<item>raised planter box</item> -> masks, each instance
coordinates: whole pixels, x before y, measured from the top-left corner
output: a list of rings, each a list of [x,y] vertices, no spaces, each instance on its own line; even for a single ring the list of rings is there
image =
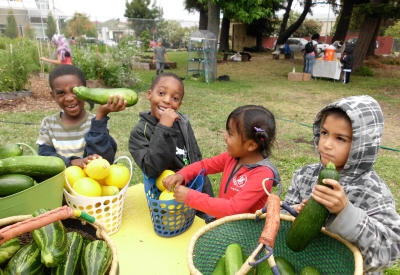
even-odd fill
[[[27,97],[32,96],[32,92],[30,91],[18,91],[16,92],[12,92],[8,93],[4,92],[0,92],[0,98],[3,99],[13,99],[23,97]]]
[[[142,68],[148,70],[155,70],[156,68],[155,63],[149,62],[132,62],[132,66],[135,67]],[[165,69],[173,69],[177,68],[177,63],[175,62],[165,62]]]

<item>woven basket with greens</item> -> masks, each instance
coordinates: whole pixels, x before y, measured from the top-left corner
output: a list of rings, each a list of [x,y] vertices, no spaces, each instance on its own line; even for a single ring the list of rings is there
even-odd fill
[[[192,275],[211,275],[219,258],[225,254],[226,247],[230,244],[237,243],[241,245],[244,255],[251,255],[258,245],[260,235],[264,228],[265,214],[261,216],[259,220],[256,220],[256,214],[240,214],[222,218],[207,225],[198,230],[191,240],[189,245],[187,258],[189,270]],[[358,248],[338,236],[327,231],[323,228],[317,237],[302,252],[293,252],[286,246],[285,239],[287,233],[294,218],[290,216],[281,214],[279,231],[276,237],[273,253],[273,257],[281,256],[288,260],[294,267],[297,274],[299,274],[301,268],[308,265],[313,266],[319,270],[321,274],[331,275],[334,274],[362,274],[362,258]],[[257,258],[265,256],[265,252],[263,249]]]

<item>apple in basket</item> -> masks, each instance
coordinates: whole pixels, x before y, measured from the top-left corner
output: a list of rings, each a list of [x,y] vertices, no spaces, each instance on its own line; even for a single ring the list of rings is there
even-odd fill
[[[171,170],[166,170],[162,172],[156,179],[156,185],[159,190],[162,191],[166,190],[167,189],[163,186],[162,181],[165,178],[170,175],[175,174],[175,172]]]

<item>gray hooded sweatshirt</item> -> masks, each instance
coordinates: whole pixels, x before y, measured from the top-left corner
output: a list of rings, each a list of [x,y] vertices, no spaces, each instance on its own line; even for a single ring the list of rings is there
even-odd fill
[[[325,225],[326,230],[339,235],[359,248],[363,257],[364,265],[364,274],[382,274],[382,270],[391,265],[400,257],[400,217],[396,210],[393,196],[389,188],[373,169],[379,151],[384,124],[383,115],[379,104],[371,96],[354,96],[341,99],[323,108],[317,115],[313,126],[314,142],[317,149],[320,136],[321,119],[326,110],[332,108],[339,108],[345,111],[351,120],[353,133],[352,143],[348,159],[343,169],[340,173],[340,182],[348,199],[348,203],[339,215],[330,214]],[[291,205],[299,204],[304,199],[308,199],[311,195],[312,189],[316,185],[319,172],[324,167],[319,163],[305,166],[297,170],[292,177],[292,181],[284,201]]]

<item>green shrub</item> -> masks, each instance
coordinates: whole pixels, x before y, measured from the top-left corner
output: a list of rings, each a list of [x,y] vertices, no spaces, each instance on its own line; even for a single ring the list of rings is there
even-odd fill
[[[0,61],[0,91],[4,92],[21,91],[25,89],[29,81],[30,74],[34,71],[38,71],[40,67],[36,43],[27,39],[20,38],[14,39],[4,38],[0,38]]]
[[[354,73],[355,75],[364,76],[374,76],[374,73],[372,69],[368,67],[364,66],[360,67],[362,68],[357,69]]]

